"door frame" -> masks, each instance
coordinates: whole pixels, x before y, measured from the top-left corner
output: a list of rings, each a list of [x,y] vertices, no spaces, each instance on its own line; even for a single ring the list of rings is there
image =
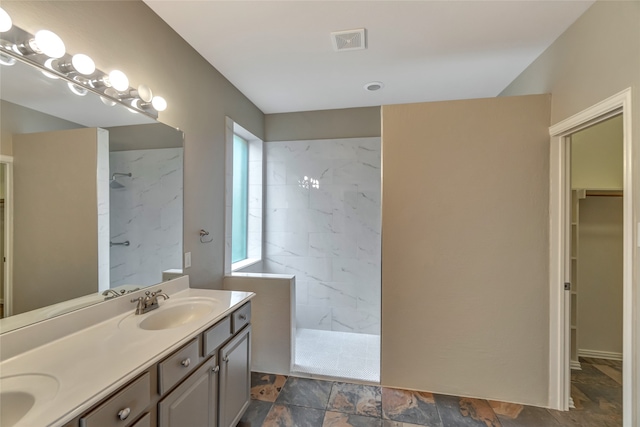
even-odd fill
[[[5,213],[4,234],[5,238],[4,245],[4,255],[7,260],[4,271],[3,308],[5,317],[9,316],[13,314],[13,229],[13,156],[0,155],[0,163],[5,164]]]
[[[638,372],[640,368],[639,355],[640,317],[638,299],[639,292],[637,280],[634,284],[634,260],[637,256],[635,243],[637,239],[634,233],[634,202],[639,199],[635,193],[633,156],[638,147],[634,147],[632,136],[631,87],[620,92],[550,127],[549,132],[551,137],[550,152],[550,326],[549,408],[564,410],[569,410],[570,386],[570,347],[569,312],[570,292],[564,290],[566,257],[567,218],[571,194],[568,188],[570,168],[569,159],[569,136],[573,133],[622,113],[623,119],[623,231],[623,426],[630,427],[638,424],[638,403],[640,399]]]

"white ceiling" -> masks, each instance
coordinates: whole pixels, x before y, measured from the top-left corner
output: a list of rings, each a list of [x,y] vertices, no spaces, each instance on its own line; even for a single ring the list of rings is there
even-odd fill
[[[541,0],[407,1],[187,1],[143,0],[153,10],[265,113],[276,113],[496,96],[536,58],[592,4],[593,0],[547,1]],[[367,50],[334,52],[329,32],[362,28],[367,30],[368,46]],[[369,81],[382,81],[386,86],[378,92],[367,92],[362,88]]]

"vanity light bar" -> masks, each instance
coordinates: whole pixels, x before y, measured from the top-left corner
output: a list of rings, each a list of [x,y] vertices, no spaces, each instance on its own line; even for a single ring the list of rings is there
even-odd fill
[[[159,96],[154,96],[150,88],[144,84],[136,88],[131,87],[127,77],[122,71],[116,70],[106,73],[96,68],[94,62],[89,56],[82,54],[72,55],[68,53],[61,38],[49,30],[40,30],[34,35],[14,25],[9,15],[0,7],[0,60],[0,65],[12,65],[16,59],[36,66],[49,75],[67,80],[74,93],[78,94],[90,91],[100,95],[104,103],[111,106],[119,103],[134,111],[140,112],[157,120],[159,111],[163,111],[168,107],[165,99]]]

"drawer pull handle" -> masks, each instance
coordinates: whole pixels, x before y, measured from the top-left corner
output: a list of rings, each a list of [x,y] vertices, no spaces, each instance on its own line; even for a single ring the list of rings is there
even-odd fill
[[[247,316],[244,314],[240,314],[239,317],[239,319],[245,321],[243,320],[247,320]]]
[[[218,373],[220,369],[220,368],[218,365],[213,368],[211,368],[211,371],[214,373]]]
[[[230,362],[229,361],[229,357],[228,356],[224,356],[226,357],[223,357],[223,361],[226,363]]]
[[[118,417],[119,419],[124,421],[125,420],[128,418],[131,412],[131,409],[127,407],[128,408],[123,409],[118,412]]]
[[[188,358],[181,361],[181,365],[184,367],[189,367],[190,363],[190,358]]]

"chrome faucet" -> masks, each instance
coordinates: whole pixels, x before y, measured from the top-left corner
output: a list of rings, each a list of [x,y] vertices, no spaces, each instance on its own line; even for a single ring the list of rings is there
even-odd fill
[[[130,301],[133,303],[137,303],[135,314],[138,315],[146,313],[159,307],[159,304],[157,298],[162,296],[164,300],[169,299],[169,297],[166,293],[162,293],[160,289],[155,292],[146,291],[144,297],[135,298]]]
[[[107,298],[105,298],[105,300],[114,298],[124,295],[125,291],[124,290],[120,292],[120,293],[112,289],[108,289],[102,293],[103,296],[107,296]],[[113,294],[110,296],[108,295]]]

